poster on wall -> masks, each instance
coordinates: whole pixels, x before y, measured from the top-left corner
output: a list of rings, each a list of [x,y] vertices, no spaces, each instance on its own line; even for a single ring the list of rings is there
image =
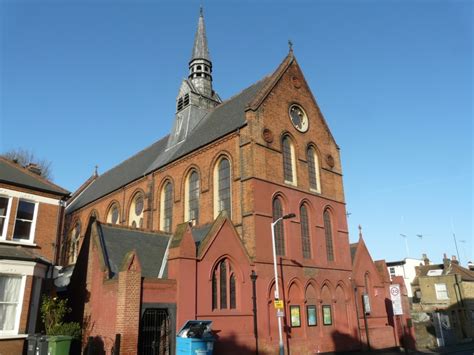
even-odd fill
[[[300,307],[298,306],[290,306],[291,323],[291,327],[300,327],[301,325]]]
[[[316,306],[314,305],[308,305],[307,308],[307,312],[308,326],[316,326],[317,324],[317,319]]]
[[[326,325],[332,325],[332,321],[331,306],[329,305],[324,305],[322,306],[323,316],[323,324]]]

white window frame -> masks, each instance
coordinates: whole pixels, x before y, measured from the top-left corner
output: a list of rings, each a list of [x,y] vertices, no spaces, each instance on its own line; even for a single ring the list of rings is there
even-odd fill
[[[449,300],[449,296],[447,287],[446,283],[435,283],[434,286],[435,286],[436,298],[438,300]],[[445,297],[441,295],[441,293],[445,293],[446,295]]]
[[[282,140],[282,159],[284,159],[283,156],[284,152],[283,151],[283,140],[288,138],[290,146],[291,163],[292,173],[292,178],[294,179],[290,180],[292,181],[284,179],[285,183],[293,186],[297,186],[297,178],[296,159],[296,155],[294,142],[290,136],[285,136]],[[283,174],[284,176],[284,171]]]
[[[311,146],[307,148],[307,152],[308,151],[312,150],[313,154],[314,165],[316,182],[316,189],[310,187],[310,191],[318,193],[321,193],[321,186],[320,175],[319,158],[315,146]],[[308,173],[309,171],[309,162],[308,164]]]
[[[165,202],[166,192],[165,190],[169,183],[171,187],[171,196],[172,210],[173,208],[174,196],[173,185],[170,180],[167,180],[163,186],[162,185],[160,196],[160,228],[161,230],[166,232],[171,233],[173,225],[172,226],[173,220],[173,209],[171,212],[171,222],[169,226],[169,230],[167,231],[163,228],[165,228]]]
[[[0,230],[0,240],[6,240],[10,218],[11,207],[12,203],[12,197],[4,195],[0,195],[1,198],[5,198],[8,199],[7,208],[6,212],[4,225],[2,230]]]
[[[232,194],[233,190],[233,185],[232,181],[233,177],[233,173],[231,160],[227,156],[223,156],[218,159],[214,166],[213,174],[214,196],[213,200],[214,210],[214,218],[218,218],[217,217],[221,211],[219,211],[220,196],[219,195],[219,167],[222,160],[225,159],[228,161],[229,165],[230,193],[230,209],[228,212],[229,216],[227,217],[231,218],[232,214],[232,206],[233,198]]]
[[[186,177],[185,184],[185,193],[184,197],[185,203],[184,218],[184,222],[190,222],[195,223],[195,219],[191,220],[190,215],[189,195],[190,189],[190,178],[193,173],[196,173],[198,176],[198,203],[199,205],[200,194],[200,190],[201,186],[200,181],[200,176],[197,170],[193,169],[191,170],[190,170]]]
[[[18,201],[17,209],[16,213],[18,214],[18,208],[21,201],[23,201],[34,204],[34,209],[33,218],[31,222],[31,227],[30,232],[29,239],[27,239],[15,238],[14,233],[16,225],[17,220],[17,216],[15,214],[15,221],[12,233],[12,240],[16,242],[33,243],[34,241],[38,211],[38,207],[39,203],[36,201],[28,199],[20,198]]]
[[[15,317],[15,322],[14,329],[12,330],[0,330],[0,336],[5,336],[18,335],[19,333],[19,328],[21,316],[23,309],[23,303],[26,281],[26,275],[0,273],[0,275],[2,275],[14,277],[21,277],[19,293],[18,301],[17,305],[17,309]]]

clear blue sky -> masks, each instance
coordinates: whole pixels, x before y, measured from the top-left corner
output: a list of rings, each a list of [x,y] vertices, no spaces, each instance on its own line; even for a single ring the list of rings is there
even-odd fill
[[[351,241],[357,241],[357,224],[363,225],[364,237],[374,259],[396,260],[407,256],[401,233],[407,235],[411,257],[427,252],[433,261],[440,261],[443,253],[454,256],[453,227],[457,237],[462,261],[473,260],[473,164],[472,89],[473,5],[470,1],[293,1],[203,1],[211,56],[214,66],[214,85],[221,97],[227,98],[273,71],[288,52],[287,39],[293,40],[296,56],[341,150]],[[199,10],[199,1],[12,1],[0,0],[0,68],[0,151],[21,147],[31,149],[38,156],[53,161],[54,182],[72,191],[91,175],[96,164],[102,173],[168,133],[175,109],[175,98],[182,78],[186,76]]]

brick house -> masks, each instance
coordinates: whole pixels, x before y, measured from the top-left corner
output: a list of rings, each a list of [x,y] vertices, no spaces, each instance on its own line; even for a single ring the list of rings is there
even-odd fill
[[[353,284],[356,301],[360,339],[365,348],[380,349],[402,346],[415,349],[415,340],[414,330],[411,324],[410,307],[408,293],[402,276],[393,276],[391,280],[384,260],[373,261],[360,232],[358,242],[350,244],[353,267]],[[395,318],[391,307],[390,285],[395,284],[400,285],[402,300],[403,315]]]
[[[420,322],[419,328],[428,327],[433,329],[437,339],[420,330],[420,334],[426,335],[419,339],[419,343],[427,343],[439,346],[453,344],[462,342],[469,338],[474,337],[474,272],[461,266],[454,256],[450,259],[444,254],[443,264],[421,265],[416,268],[416,276],[412,284],[413,294],[413,311],[421,319],[426,318],[426,322]]]
[[[271,222],[294,212],[295,218],[281,220],[275,227],[275,245],[279,274],[278,283],[282,293],[285,348],[304,353],[358,349],[360,343],[356,305],[351,281],[353,268],[350,252],[339,149],[291,50],[274,72],[227,100],[222,100],[212,87],[212,63],[209,56],[203,16],[201,12],[189,67],[189,77],[183,81],[176,99],[176,112],[171,133],[103,174],[90,179],[68,204],[62,261],[64,265],[75,265],[70,287],[71,297],[77,296],[76,308],[94,345],[109,351],[120,342],[121,352],[130,353],[155,345],[163,353],[174,348],[174,333],[189,319],[210,319],[217,334],[216,349],[221,353],[253,353],[257,345],[261,352],[276,350],[279,338],[276,314],[274,306],[275,282],[273,263]],[[128,247],[115,252],[122,239]],[[145,248],[139,241],[152,239]]]
[[[59,252],[59,240],[61,233],[64,214],[64,203],[68,196],[69,192],[55,185],[33,172],[5,159],[0,157],[0,315],[0,354],[22,354],[25,338],[28,333],[34,333],[39,319],[38,314],[41,292],[51,281],[53,273],[53,266],[57,263]]]

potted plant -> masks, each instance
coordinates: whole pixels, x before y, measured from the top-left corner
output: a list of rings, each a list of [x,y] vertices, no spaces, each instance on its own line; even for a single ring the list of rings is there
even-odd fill
[[[73,339],[79,339],[81,335],[81,328],[79,323],[75,322],[63,322],[64,316],[72,311],[67,305],[67,299],[60,299],[57,297],[44,296],[42,300],[41,309],[41,314],[42,320],[45,326],[46,334],[48,337],[48,353],[51,355],[68,355],[69,353],[71,343]]]

